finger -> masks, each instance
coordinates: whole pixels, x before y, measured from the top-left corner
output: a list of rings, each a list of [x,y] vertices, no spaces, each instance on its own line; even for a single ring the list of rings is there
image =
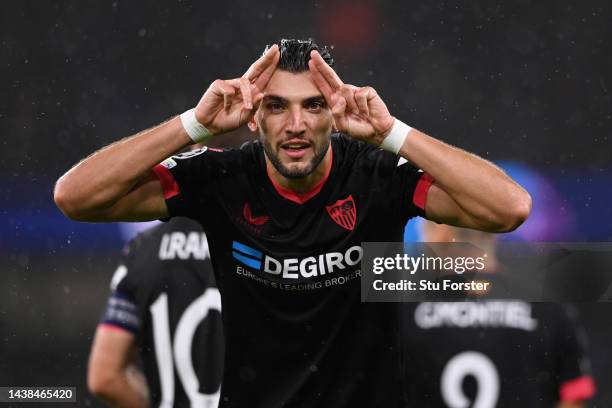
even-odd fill
[[[225,91],[223,92],[224,104],[224,109],[226,110],[230,109],[230,108],[234,102],[235,96],[236,96],[236,92],[234,88],[232,88]]]
[[[235,99],[240,88],[240,80],[238,79],[229,80],[223,81],[224,108],[226,110],[230,108],[234,102]]]
[[[314,63],[311,59],[309,62],[309,70],[316,85],[323,95],[329,107],[333,106],[332,97],[334,91],[326,80],[319,71],[315,68]]]
[[[255,79],[254,84],[258,90],[264,90],[267,85],[270,79],[275,71],[279,61],[280,57],[280,52],[276,52],[273,57],[272,63],[265,68],[263,72]]]
[[[253,95],[253,102],[254,110],[257,110],[259,107],[264,97],[264,93],[262,92],[258,92]]]
[[[334,103],[332,107],[332,114],[335,124],[339,131],[348,131],[347,126],[348,122],[345,113],[347,104],[345,99],[339,95],[334,95],[333,99]]]
[[[352,113],[359,113],[359,109],[357,103],[355,99],[355,93],[357,88],[354,86],[345,84],[340,88],[340,93],[346,101],[347,105],[347,109]]]
[[[224,104],[224,109],[227,109],[231,104],[231,102],[236,93],[235,89],[231,84],[226,81],[221,80],[217,80],[212,83],[210,88],[213,94],[217,95],[219,97],[223,97]]]
[[[358,89],[355,93],[355,100],[357,104],[360,114],[366,117],[369,117],[368,96],[372,88],[368,87],[364,87]]]
[[[211,84],[210,89],[215,95],[220,96],[231,93],[235,90],[234,89],[228,81],[217,79],[219,80],[216,80]]]
[[[249,80],[247,78],[243,77],[244,78],[240,78],[239,83],[240,90],[242,95],[243,103],[244,108],[249,110],[253,108],[252,101],[251,84]]]
[[[249,68],[243,76],[249,80],[249,81],[254,82],[269,66],[273,64],[275,60],[277,61],[280,54],[277,44],[274,44],[270,49],[250,66]]]
[[[311,53],[311,59],[313,62],[315,67],[322,75],[329,84],[332,89],[337,90],[343,85],[342,81],[335,71],[328,65],[317,51],[313,50]]]

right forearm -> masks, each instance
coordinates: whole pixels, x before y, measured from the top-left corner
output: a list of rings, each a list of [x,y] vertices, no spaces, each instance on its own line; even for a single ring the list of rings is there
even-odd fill
[[[109,389],[101,390],[94,395],[101,399],[108,405],[115,408],[143,408],[148,406],[148,396],[132,384],[131,384],[126,375],[119,376],[113,380],[112,384],[109,384]]]
[[[54,193],[54,200],[63,213],[73,220],[97,222],[124,221],[142,221],[168,217],[169,213],[161,184],[149,169],[201,136],[219,135],[242,126],[252,119],[258,103],[263,99],[265,89],[277,66],[280,56],[279,47],[274,45],[250,67],[243,77],[230,80],[215,80],[206,91],[194,109],[193,126],[188,126],[191,131],[189,136],[178,116],[156,127],[111,145],[95,153],[75,166],[57,181]]]
[[[75,215],[110,207],[131,190],[153,166],[181,149],[191,142],[181,123],[180,118],[177,116],[160,125],[110,145],[93,154],[76,165],[58,180],[55,190],[55,200],[65,213]]]

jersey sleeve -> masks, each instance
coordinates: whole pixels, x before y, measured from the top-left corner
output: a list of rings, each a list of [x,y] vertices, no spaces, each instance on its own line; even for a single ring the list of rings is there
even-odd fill
[[[561,402],[569,402],[584,401],[593,397],[595,393],[595,384],[591,373],[590,362],[587,353],[587,342],[586,333],[578,321],[576,310],[568,305],[563,305],[563,312],[557,345],[559,360],[557,364],[559,381],[559,397]]]
[[[404,201],[405,205],[401,205],[408,213],[408,217],[419,216],[425,217],[425,211],[428,193],[431,186],[434,180],[431,176],[414,166],[402,157],[398,157],[396,173],[395,177],[398,184],[401,188],[399,192],[402,196],[398,197],[398,201]]]
[[[136,336],[139,334],[142,320],[142,310],[139,306],[137,300],[137,293],[138,287],[135,281],[133,268],[135,263],[134,257],[136,252],[134,247],[137,246],[137,239],[127,245],[117,268],[112,278],[110,286],[111,293],[107,302],[100,324],[106,326],[110,326],[130,332]]]
[[[387,152],[380,152],[383,156],[381,160],[383,167],[387,169],[385,172],[390,171],[391,181],[388,185],[386,195],[391,201],[394,207],[394,212],[401,214],[401,222],[405,223],[411,218],[417,216],[425,217],[425,211],[428,192],[433,182],[432,177],[415,166],[401,156],[396,156]]]
[[[160,182],[169,212],[169,217],[182,216],[193,218],[203,215],[201,210],[198,214],[198,209],[205,208],[213,195],[216,177],[221,170],[217,165],[219,152],[217,149],[210,149],[205,146],[199,149],[193,150],[170,157],[152,169]]]

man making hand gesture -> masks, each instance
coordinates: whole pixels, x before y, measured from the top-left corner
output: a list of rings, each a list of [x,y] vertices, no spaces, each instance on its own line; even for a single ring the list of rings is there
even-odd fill
[[[390,303],[360,303],[362,241],[401,241],[406,221],[417,215],[439,222],[494,232],[510,231],[520,225],[530,212],[530,195],[491,163],[419,132],[391,116],[383,101],[372,88],[345,85],[331,67],[334,63],[327,48],[320,48],[313,41],[283,40],[273,46],[238,79],[214,81],[195,108],[163,124],[100,150],[74,167],[56,183],[55,202],[70,218],[88,221],[144,220],[185,215],[200,222],[208,236],[214,269],[222,298],[226,348],[221,407],[391,407],[402,403],[397,331],[397,309]],[[216,151],[204,149],[166,158],[190,143],[216,137],[245,124],[261,137],[237,150]]]

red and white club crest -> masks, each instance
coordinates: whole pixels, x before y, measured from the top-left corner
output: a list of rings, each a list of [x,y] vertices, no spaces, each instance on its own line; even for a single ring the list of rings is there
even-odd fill
[[[347,198],[340,200],[333,204],[325,207],[328,213],[334,222],[335,222],[343,228],[351,231],[354,229],[356,221],[356,206],[352,195],[349,195]]]

